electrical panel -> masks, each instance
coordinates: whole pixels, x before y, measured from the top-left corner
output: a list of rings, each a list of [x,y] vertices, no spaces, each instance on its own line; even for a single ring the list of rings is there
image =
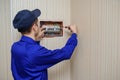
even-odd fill
[[[59,37],[63,36],[63,22],[61,21],[40,21],[41,28],[42,27],[43,27],[45,31],[44,36],[47,37]]]

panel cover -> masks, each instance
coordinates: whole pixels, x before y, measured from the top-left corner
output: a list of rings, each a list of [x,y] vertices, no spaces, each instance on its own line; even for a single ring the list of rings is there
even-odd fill
[[[45,37],[59,37],[63,36],[63,22],[61,21],[40,21],[41,28],[42,27],[43,27],[45,31],[44,35],[45,33]]]

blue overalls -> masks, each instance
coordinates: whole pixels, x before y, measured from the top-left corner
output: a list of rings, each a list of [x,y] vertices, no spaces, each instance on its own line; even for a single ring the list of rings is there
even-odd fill
[[[66,44],[63,48],[54,50],[49,50],[39,44],[39,42],[37,42],[30,38],[31,37],[23,36],[21,37],[20,41],[16,42],[12,45],[11,52],[12,56],[11,54],[11,68],[14,79],[15,80],[48,80],[47,68],[51,67],[52,66],[61,61],[65,60],[70,59],[71,56],[74,50],[77,45],[78,41],[77,43],[77,36],[74,32],[68,40]]]

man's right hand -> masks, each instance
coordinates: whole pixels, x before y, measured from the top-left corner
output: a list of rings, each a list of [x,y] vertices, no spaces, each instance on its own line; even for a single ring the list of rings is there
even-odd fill
[[[68,28],[72,33],[76,33],[77,35],[77,29],[76,25],[69,25],[71,26],[67,26],[64,28]]]

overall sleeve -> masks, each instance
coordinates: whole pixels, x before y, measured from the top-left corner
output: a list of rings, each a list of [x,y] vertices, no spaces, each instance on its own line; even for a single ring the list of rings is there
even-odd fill
[[[61,61],[68,59],[70,59],[71,56],[74,50],[77,45],[78,41],[77,43],[77,34],[75,33],[74,32],[68,40],[64,47],[60,49],[50,50],[46,49],[45,47],[37,46],[37,48],[35,49],[37,49],[35,53],[33,54],[32,59],[33,63],[37,64],[38,65],[42,65],[55,64]]]

